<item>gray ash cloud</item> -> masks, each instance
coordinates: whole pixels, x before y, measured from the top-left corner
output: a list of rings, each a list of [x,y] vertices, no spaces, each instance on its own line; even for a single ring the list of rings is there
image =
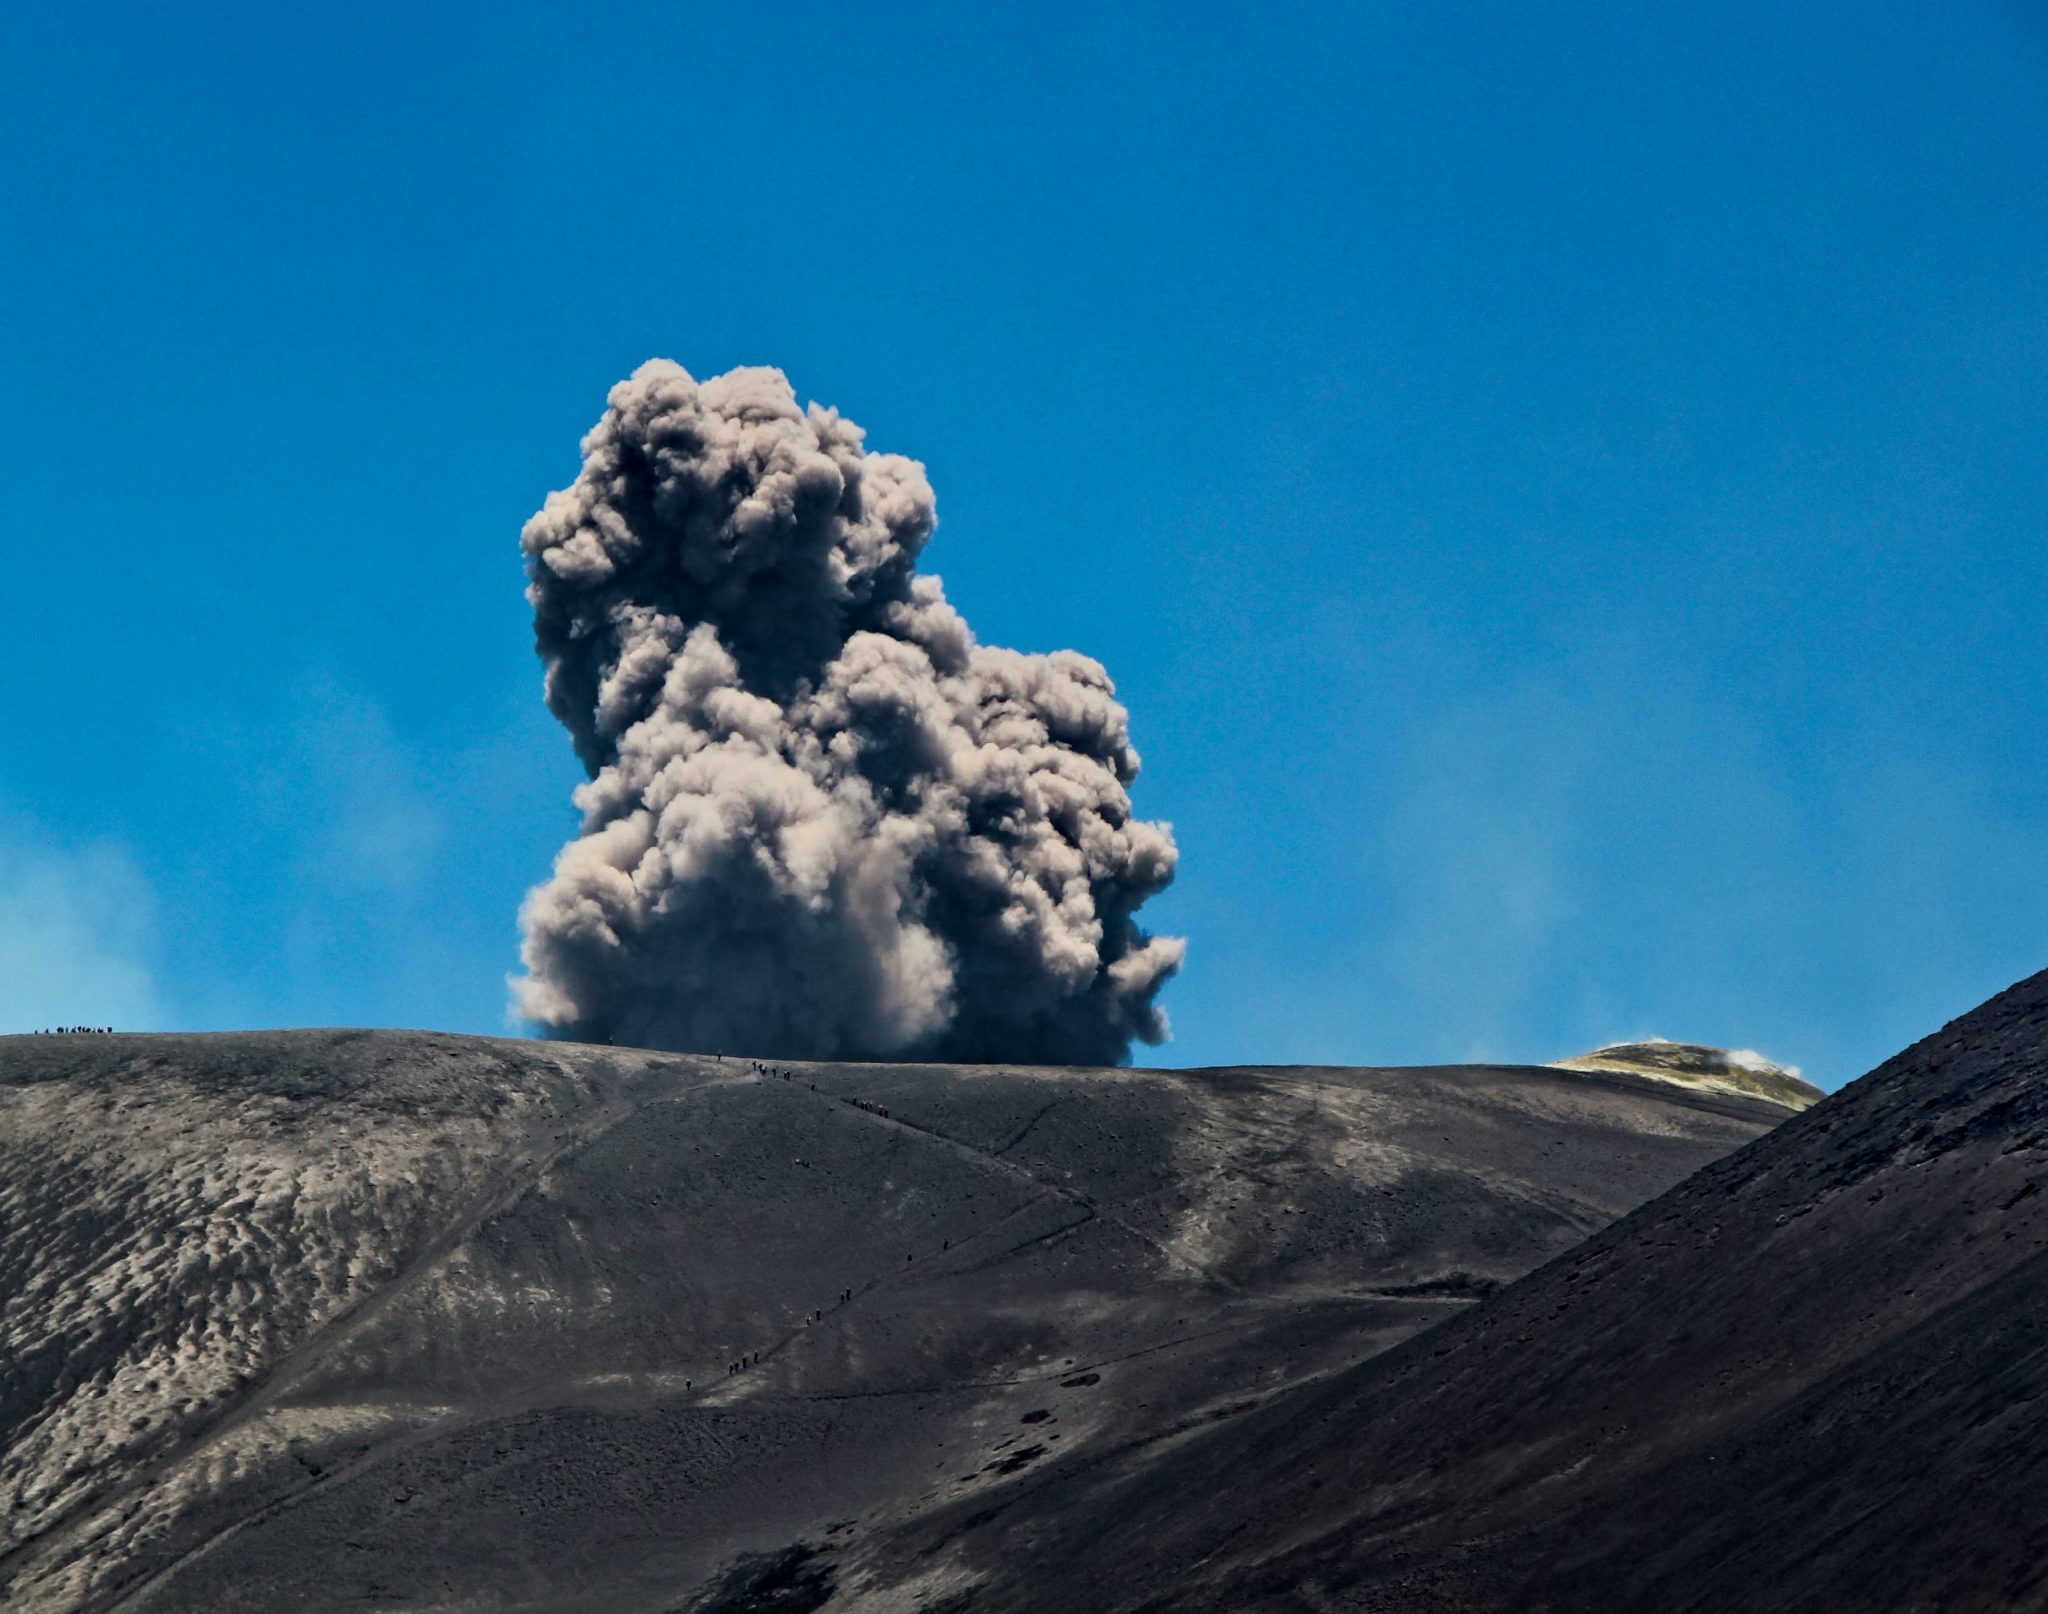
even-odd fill
[[[828,408],[802,408],[779,370],[747,367],[700,382],[670,361],[651,361],[613,389],[574,484],[550,496],[522,534],[547,699],[591,776],[575,795],[583,826],[522,910],[524,976],[513,981],[517,1009],[550,1035],[648,1046],[807,1056],[1109,1064],[1165,1034],[1156,994],[1183,957],[1182,941],[1146,935],[1135,914],[1172,879],[1177,856],[1167,827],[1134,819],[1128,791],[1140,768],[1123,709],[1101,664],[1070,650],[1040,656],[982,645],[917,561],[935,526],[934,496],[917,461],[864,450],[861,430]]]

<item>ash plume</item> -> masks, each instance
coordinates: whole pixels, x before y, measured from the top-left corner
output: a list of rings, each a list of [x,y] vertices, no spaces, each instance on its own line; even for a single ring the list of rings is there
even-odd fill
[[[583,827],[522,907],[524,976],[513,981],[517,1009],[553,1036],[650,1046],[791,1056],[1110,1064],[1166,1033],[1155,995],[1183,957],[1183,941],[1146,935],[1135,911],[1171,881],[1177,856],[1167,826],[1134,820],[1128,793],[1140,762],[1102,665],[1071,650],[1039,656],[981,645],[917,561],[935,526],[934,496],[917,461],[863,450],[861,430],[828,408],[802,408],[779,370],[746,367],[700,382],[672,362],[652,360],[611,391],[605,416],[584,440],[582,474],[528,522],[522,537],[548,702],[591,776],[575,793]]]

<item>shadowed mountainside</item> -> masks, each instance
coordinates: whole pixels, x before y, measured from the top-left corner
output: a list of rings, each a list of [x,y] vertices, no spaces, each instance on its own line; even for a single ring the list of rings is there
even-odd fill
[[[860,1592],[845,1563],[871,1553],[874,1586],[905,1579],[892,1544],[952,1538],[1060,1474],[1174,1442],[1449,1317],[1784,1117],[1780,1107],[1627,1077],[1536,1069],[1130,1071],[793,1066],[404,1032],[0,1039],[0,1518],[0,1602],[20,1610],[321,1609],[366,1604],[536,1610],[810,1609]],[[940,1556],[963,1587],[980,1573]]]
[[[2048,1149],[2048,974],[2027,980],[1444,1326],[1351,1370],[1282,1393],[1236,1419],[1053,1473],[998,1515],[961,1509],[867,1546],[839,1571],[874,1607],[934,1606],[988,1613],[1011,1610],[1577,1611],[2007,1610],[2048,1608]]]

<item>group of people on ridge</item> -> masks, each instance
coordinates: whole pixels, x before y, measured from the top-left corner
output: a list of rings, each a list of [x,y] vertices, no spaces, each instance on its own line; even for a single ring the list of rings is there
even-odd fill
[[[748,1066],[755,1074],[793,1081],[793,1072],[757,1059],[748,1059]],[[761,1352],[744,1353],[726,1365],[726,1375],[732,1376],[759,1364]],[[853,1097],[847,1101],[868,1112],[887,1118],[890,1114],[886,1107]],[[835,1298],[835,1305],[849,1304],[854,1296],[854,1289],[850,1286],[840,1291]],[[817,1308],[805,1316],[804,1325],[821,1322],[825,1314],[825,1308]],[[906,1262],[915,1259],[906,1253]],[[950,1249],[950,1239],[945,1244]],[[686,1389],[691,1386],[686,1379]],[[816,1090],[813,1082],[810,1089]]]

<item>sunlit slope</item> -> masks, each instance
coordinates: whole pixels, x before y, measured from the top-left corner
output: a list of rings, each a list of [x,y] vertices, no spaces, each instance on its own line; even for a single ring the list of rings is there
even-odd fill
[[[357,1607],[668,1610],[763,1577],[837,1585],[826,1545],[976,1498],[997,1507],[1048,1468],[1129,1448],[1391,1345],[1537,1264],[1783,1117],[1772,1106],[1627,1078],[1538,1069],[1129,1071],[755,1065],[577,1046],[400,1033],[299,1032],[223,1036],[0,1039],[0,1522],[0,1601],[11,1609],[260,1610]]]
[[[1761,1097],[1795,1111],[1809,1108],[1824,1096],[1822,1091],[1797,1075],[1756,1054],[1655,1039],[1612,1045],[1555,1064],[1559,1069],[1630,1074],[1703,1090]]]

